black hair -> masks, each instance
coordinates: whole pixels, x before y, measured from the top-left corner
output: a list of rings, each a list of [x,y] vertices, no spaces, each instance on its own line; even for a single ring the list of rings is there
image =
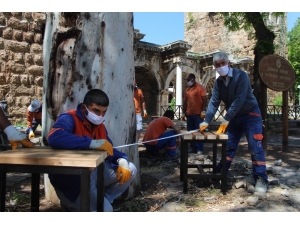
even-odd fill
[[[174,111],[172,110],[166,110],[164,114],[162,115],[169,118],[172,120],[174,119]]]
[[[108,106],[109,104],[109,99],[106,93],[103,91],[99,89],[93,89],[89,91],[88,91],[85,96],[83,102],[86,106],[89,106],[93,104],[104,106]]]
[[[194,81],[196,77],[195,76],[193,73],[191,73],[187,76],[190,78],[194,79]]]

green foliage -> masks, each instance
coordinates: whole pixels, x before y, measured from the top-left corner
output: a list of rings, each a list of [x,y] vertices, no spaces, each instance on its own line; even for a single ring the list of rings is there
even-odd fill
[[[189,12],[188,15],[189,19],[189,23],[193,23],[194,21],[193,13],[191,12]]]
[[[223,17],[224,21],[224,25],[228,28],[229,31],[237,31],[243,29],[248,33],[252,39],[257,39],[257,38],[254,33],[253,28],[255,25],[260,25],[260,23],[261,19],[265,22],[269,16],[271,12],[263,12],[259,14],[261,18],[257,18],[254,22],[250,22],[247,12],[220,12],[220,13]],[[275,49],[274,45],[273,40],[257,40],[256,46],[257,50],[261,52],[263,55],[273,53]],[[273,16],[280,17],[284,16],[284,12],[273,12],[275,13],[271,13]],[[262,25],[267,27],[270,31],[274,30],[274,27],[265,25],[266,24],[262,24]]]
[[[288,33],[288,60],[292,66],[295,72],[295,83],[294,87],[296,100],[297,99],[299,99],[299,89],[297,88],[300,83],[300,18],[298,18],[298,19],[295,24],[295,25],[292,30]]]
[[[282,106],[282,95],[280,92],[280,94],[276,96],[273,102],[273,105],[278,105]]]
[[[189,30],[192,26],[192,25],[196,23],[196,20],[195,20],[192,12],[188,12],[189,21],[187,25],[187,30]]]

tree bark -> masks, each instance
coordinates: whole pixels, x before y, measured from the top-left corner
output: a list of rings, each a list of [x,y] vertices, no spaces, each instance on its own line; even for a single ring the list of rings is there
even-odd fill
[[[43,50],[44,64],[44,81],[42,131],[42,144],[47,146],[47,137],[51,127],[57,118],[59,114],[67,110],[76,108],[78,104],[82,102],[85,94],[91,89],[98,88],[106,92],[109,97],[110,102],[106,116],[105,124],[107,128],[109,137],[111,138],[115,146],[117,146],[135,142],[136,133],[135,116],[133,101],[134,60],[133,45],[133,13],[95,13],[85,12],[77,13],[66,12],[62,13],[47,13],[47,17]],[[138,169],[138,174],[140,174],[139,158],[137,145],[119,149],[128,155],[130,161],[134,163]],[[131,197],[140,186],[140,176],[138,176],[129,188],[127,193],[121,196]],[[54,194],[49,187],[45,187],[47,200],[51,200]]]
[[[261,60],[265,55],[272,54],[274,53],[274,44],[275,36],[274,32],[269,30],[264,23],[262,16],[260,12],[246,12],[245,15],[247,19],[252,25],[255,31],[255,35],[257,40],[254,50],[254,85],[253,83],[254,94],[259,104],[260,108],[262,108],[261,88],[262,82],[259,75],[259,64]]]

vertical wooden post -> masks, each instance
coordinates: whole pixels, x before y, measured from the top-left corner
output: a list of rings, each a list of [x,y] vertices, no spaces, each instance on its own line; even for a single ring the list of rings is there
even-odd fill
[[[282,150],[283,152],[287,152],[288,150],[288,91],[283,91],[282,98],[283,102],[282,109],[282,129],[283,127],[282,136]]]

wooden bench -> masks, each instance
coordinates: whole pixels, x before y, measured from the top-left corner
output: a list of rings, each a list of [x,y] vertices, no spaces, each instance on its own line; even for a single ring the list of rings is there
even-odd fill
[[[5,212],[6,181],[6,173],[11,172],[32,173],[31,192],[31,211],[39,212],[39,197],[40,173],[53,174],[67,174],[80,175],[81,177],[80,210],[90,212],[90,172],[97,168],[98,169],[97,186],[97,211],[103,211],[104,189],[103,175],[104,167],[104,161],[107,156],[107,151],[85,150],[63,150],[53,149],[49,147],[40,147],[36,148],[24,148],[5,151],[0,153],[0,211]]]
[[[226,146],[228,135],[224,134],[217,135],[215,132],[204,132],[203,134],[199,132],[196,132],[188,134],[182,136],[181,147],[181,153],[180,158],[181,156],[180,173],[180,180],[183,181],[183,192],[186,193],[188,192],[188,178],[201,179],[209,178],[210,179],[221,179],[221,189],[224,195],[226,194],[227,188],[226,165]],[[205,143],[213,143],[213,164],[188,164],[188,144],[197,142],[201,141]],[[221,144],[221,155],[222,169],[221,173],[216,173],[217,159],[217,144]],[[199,173],[189,173],[189,168],[196,168]],[[203,168],[212,168],[212,173],[205,172]]]

